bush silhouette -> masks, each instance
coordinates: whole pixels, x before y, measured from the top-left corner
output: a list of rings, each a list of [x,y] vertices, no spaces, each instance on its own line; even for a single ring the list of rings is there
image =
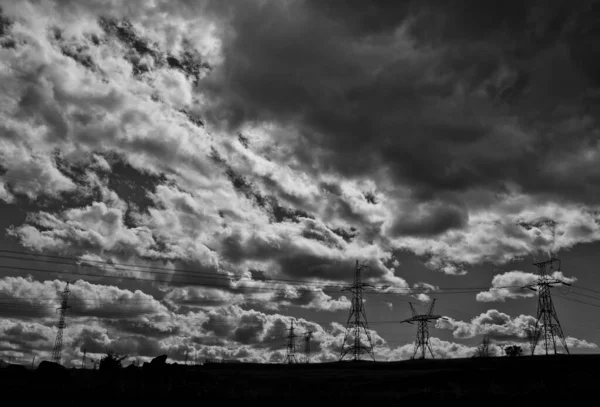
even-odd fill
[[[105,355],[100,361],[99,370],[104,371],[118,370],[122,368],[122,361],[127,358],[127,355],[121,356],[117,354],[112,350],[107,350]]]
[[[517,357],[522,355],[523,351],[521,347],[517,345],[512,345],[504,348],[504,350],[507,356],[512,357]]]

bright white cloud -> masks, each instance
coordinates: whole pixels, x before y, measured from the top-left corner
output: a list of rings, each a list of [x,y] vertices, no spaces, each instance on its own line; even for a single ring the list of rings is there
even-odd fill
[[[492,309],[473,318],[470,322],[457,321],[451,318],[443,319],[439,319],[436,323],[436,328],[451,330],[454,337],[462,339],[471,338],[478,336],[488,335],[494,339],[511,340],[522,339],[526,338],[526,334],[525,329],[530,326],[535,325],[536,319],[535,317],[523,315],[513,318],[506,314]]]
[[[431,337],[430,340],[431,346],[434,353],[434,357],[438,359],[457,358],[464,358],[471,357],[475,351],[476,347],[441,340],[435,337]],[[380,357],[387,361],[402,360],[406,360],[412,358],[414,354],[414,344],[405,344],[393,349],[388,350],[380,353]],[[426,357],[431,357],[428,350]],[[420,354],[415,357],[419,358]]]
[[[482,302],[503,302],[507,299],[528,298],[537,295],[534,291],[523,287],[534,282],[540,277],[536,274],[519,271],[511,271],[501,274],[495,275],[492,280],[492,286],[490,290],[477,293],[476,300]],[[570,285],[577,280],[573,277],[565,277],[561,271],[554,271],[550,277],[556,279],[564,281]],[[558,284],[555,286],[562,286],[562,284]]]
[[[535,254],[555,253],[562,249],[568,249],[579,243],[592,242],[600,240],[600,223],[597,216],[597,208],[578,205],[560,205],[555,203],[539,204],[523,195],[501,201],[485,210],[469,212],[469,218],[466,227],[460,230],[450,230],[435,238],[404,237],[393,241],[398,248],[408,249],[419,255],[428,256],[430,267],[443,271],[447,274],[465,274],[463,266],[479,264],[486,261],[496,264],[504,264],[512,260]],[[557,224],[554,228],[538,220],[551,219]]]

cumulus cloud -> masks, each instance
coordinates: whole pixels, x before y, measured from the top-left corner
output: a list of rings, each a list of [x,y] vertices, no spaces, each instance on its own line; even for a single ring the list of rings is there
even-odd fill
[[[438,359],[461,358],[471,357],[475,351],[477,347],[441,340],[439,338],[431,337],[430,340],[431,346],[434,353],[434,357]],[[414,344],[406,344],[381,353],[381,357],[388,361],[401,360],[406,360],[412,358],[414,354]],[[429,351],[426,352],[429,356]]]
[[[103,11],[96,3],[66,9],[63,2],[50,2],[43,7],[33,7],[31,16],[7,4],[4,12],[17,23],[7,32],[18,46],[3,49],[7,63],[6,75],[16,75],[4,100],[8,130],[4,142],[11,153],[3,180],[31,198],[71,191],[74,184],[47,158],[51,148],[70,152],[119,150],[135,168],[171,176],[205,212],[193,210],[186,219],[202,218],[207,226],[206,236],[227,222],[234,245],[239,235],[252,244],[242,222],[261,232],[269,227],[269,216],[281,216],[282,206],[272,206],[264,213],[270,198],[296,207],[297,213],[328,220],[302,221],[307,237],[346,253],[358,242],[370,260],[389,258],[389,249],[408,249],[429,259],[427,265],[450,274],[464,274],[463,266],[490,260],[500,263],[545,249],[547,241],[535,231],[523,232],[513,223],[546,212],[564,226],[565,234],[557,233],[556,248],[597,240],[593,208],[575,201],[565,210],[536,202],[533,179],[519,183],[515,173],[500,174],[495,168],[516,168],[526,158],[514,153],[534,144],[541,137],[535,128],[524,128],[518,118],[524,107],[499,114],[495,104],[511,91],[514,98],[530,100],[511,79],[532,78],[503,56],[508,44],[483,34],[491,47],[484,53],[467,52],[479,36],[465,35],[455,43],[425,47],[420,25],[429,11],[375,6],[373,13],[383,16],[394,15],[398,20],[380,32],[373,24],[357,25],[353,12],[337,14],[340,24],[330,24],[336,13],[323,12],[321,6],[296,2],[268,7],[267,17],[273,20],[272,33],[264,39],[257,28],[265,16],[255,2],[232,6],[227,13],[214,3],[165,5],[152,9],[141,5],[135,12],[119,3],[107,18],[99,19]],[[143,214],[143,223],[158,225],[173,220],[174,207]],[[289,68],[305,70],[305,74],[270,87],[261,81]],[[540,160],[544,182],[551,184],[558,167],[567,173],[580,171],[565,163],[550,169]],[[9,178],[21,168],[37,172],[38,187]],[[460,54],[488,67],[474,76],[455,57]],[[465,16],[436,3],[456,31]],[[203,245],[216,246],[205,240],[195,247],[213,268],[218,261]],[[370,113],[355,111],[361,100],[386,118],[375,122]],[[165,187],[154,196],[157,206],[176,196]],[[227,244],[220,248],[226,256],[253,255],[247,251],[235,251]],[[239,129],[250,142],[239,143],[225,136]],[[348,147],[369,141],[371,154],[356,157],[361,148]],[[401,97],[382,105],[378,101],[391,89]],[[303,244],[299,257],[315,257],[315,250]],[[339,60],[345,61],[351,69],[333,74]],[[286,41],[293,35],[316,39],[303,43]],[[541,53],[529,49],[522,57],[537,61]],[[288,268],[299,259],[280,260],[279,269]],[[430,68],[432,60],[445,67],[445,75]],[[535,209],[525,212],[516,200],[524,200]],[[513,10],[522,17],[533,11],[526,7]],[[111,164],[95,162],[96,169],[108,171]],[[304,152],[318,141],[320,148],[310,155]],[[369,47],[359,39],[371,30]],[[527,36],[523,25],[510,35]],[[169,15],[168,24],[158,17],[158,10]],[[423,162],[436,163],[425,171],[419,170]],[[187,248],[174,250],[190,252],[195,246],[186,241]],[[251,86],[264,88],[259,99]],[[203,122],[209,121],[215,130],[208,133]],[[423,154],[436,159],[412,161]],[[431,190],[445,191],[433,200]],[[297,20],[285,23],[292,10]],[[271,52],[281,47],[288,57]],[[205,160],[219,151],[220,160]],[[275,139],[285,140],[284,146],[274,146]],[[332,94],[322,94],[323,89],[339,89]],[[534,22],[550,17],[535,15]],[[440,134],[452,134],[447,142]],[[403,137],[389,137],[401,131]],[[223,161],[231,171],[223,171]],[[315,258],[323,259],[322,249]]]
[[[69,285],[70,292],[69,297],[72,307],[68,312],[74,315],[83,315],[95,317],[110,317],[114,315],[121,315],[133,318],[144,315],[161,314],[168,314],[168,309],[151,296],[139,290],[131,291],[112,286],[93,284],[82,280],[78,280]],[[3,277],[0,281],[0,293],[11,308],[21,308],[22,312],[31,316],[40,316],[40,313],[47,317],[56,315],[55,310],[60,306],[62,298],[62,292],[66,284],[59,280],[36,281],[30,276],[26,278],[20,277]]]
[[[14,199],[14,196],[8,191],[7,190],[4,184],[0,182],[0,200],[1,200],[7,203],[12,203]]]
[[[396,242],[399,247],[413,251],[428,258],[429,267],[443,271],[448,274],[465,274],[464,266],[479,264],[486,261],[496,264],[504,264],[515,259],[519,259],[531,254],[546,255],[564,249],[568,249],[579,243],[597,241],[599,234],[596,208],[577,205],[560,205],[553,203],[539,204],[527,197],[522,195],[497,204],[490,204],[489,209],[479,211],[470,215],[467,226],[462,230],[450,231],[434,239],[405,238]],[[552,219],[553,226],[539,220]]]
[[[502,274],[495,275],[492,280],[492,288],[488,291],[479,292],[476,296],[476,300],[482,302],[503,302],[507,299],[529,298],[536,295],[534,291],[523,287],[536,281],[540,276],[536,274],[519,271],[510,271]],[[548,277],[555,279],[571,284],[577,280],[575,277],[565,277],[561,271],[555,271]],[[557,284],[557,286],[562,286],[562,284]]]
[[[451,318],[439,319],[436,323],[436,328],[451,330],[455,338],[465,339],[480,336],[489,335],[492,339],[511,340],[524,340],[526,337],[525,329],[536,324],[536,318],[531,316],[523,315],[513,318],[506,314],[493,309],[473,318],[470,322],[458,321]]]
[[[598,348],[598,345],[587,341],[567,336],[565,339],[568,347],[571,348],[594,349]]]

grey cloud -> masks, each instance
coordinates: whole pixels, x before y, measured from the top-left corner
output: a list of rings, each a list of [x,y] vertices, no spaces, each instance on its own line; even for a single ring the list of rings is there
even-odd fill
[[[412,187],[416,198],[425,202],[433,199],[434,192],[444,190],[459,194],[476,186],[504,193],[507,179],[536,194],[556,195],[567,189],[577,193],[571,199],[589,200],[591,196],[578,178],[583,170],[573,168],[556,180],[550,163],[560,148],[575,154],[586,144],[584,135],[566,145],[561,134],[545,134],[541,129],[566,119],[552,116],[551,104],[546,104],[536,125],[525,125],[522,120],[537,111],[533,99],[559,101],[555,96],[563,91],[563,102],[575,107],[574,116],[583,114],[576,90],[566,91],[561,85],[545,86],[546,75],[530,72],[524,67],[538,65],[546,72],[561,70],[574,81],[579,92],[588,85],[578,80],[571,57],[557,50],[564,45],[563,34],[588,12],[581,3],[553,2],[546,12],[541,9],[541,2],[516,3],[493,2],[490,6],[468,1],[460,7],[446,2],[406,3],[394,10],[380,4],[344,8],[340,4],[324,6],[313,3],[293,2],[261,8],[251,1],[230,8],[229,23],[235,34],[226,37],[224,48],[225,61],[199,85],[221,99],[207,115],[215,122],[228,119],[232,125],[263,120],[276,120],[306,128],[304,135],[326,150],[318,167],[354,176],[371,173],[376,167],[387,166],[396,179]],[[544,64],[543,60],[555,51],[562,64]],[[366,22],[384,15],[389,19],[378,27]],[[514,132],[525,132],[529,136],[517,141]]]
[[[579,339],[568,336],[565,339],[569,348],[584,348],[593,349],[598,348],[598,345],[594,343]]]
[[[390,229],[391,236],[401,236],[405,235],[414,236],[434,236],[452,229],[460,229],[468,224],[468,214],[465,209],[451,206],[441,203],[432,203],[430,204],[420,205],[417,210],[418,214],[414,215],[409,212],[398,216]]]
[[[536,318],[531,316],[521,315],[512,319],[509,315],[493,309],[474,317],[470,322],[457,321],[453,319],[449,318],[445,320],[441,319],[436,322],[436,327],[440,329],[447,329],[453,331],[453,337],[462,339],[471,338],[478,336],[488,335],[494,339],[504,341],[513,341],[526,342],[526,333],[525,329],[536,323]]]
[[[255,315],[244,315],[238,323],[238,325],[233,334],[233,339],[242,344],[250,344],[259,342],[261,334],[264,328],[265,318],[261,318],[260,315],[253,314]]]

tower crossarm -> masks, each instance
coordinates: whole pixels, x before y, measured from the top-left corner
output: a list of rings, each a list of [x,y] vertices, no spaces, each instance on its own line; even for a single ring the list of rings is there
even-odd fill
[[[545,284],[551,285],[560,284],[568,286],[571,286],[571,284],[566,282],[566,281],[558,279],[545,279],[544,281],[544,285]]]
[[[424,314],[422,315],[416,315],[410,318],[400,321],[400,323],[409,322],[427,321],[432,320],[436,320],[444,317],[440,315],[428,315]]]
[[[526,288],[535,291],[537,291],[536,287],[537,288],[543,286],[547,286],[551,287],[555,285],[560,284],[568,286],[571,286],[571,284],[563,280],[552,278],[541,278],[543,279],[538,279],[537,281],[530,283],[522,287],[522,288]]]

